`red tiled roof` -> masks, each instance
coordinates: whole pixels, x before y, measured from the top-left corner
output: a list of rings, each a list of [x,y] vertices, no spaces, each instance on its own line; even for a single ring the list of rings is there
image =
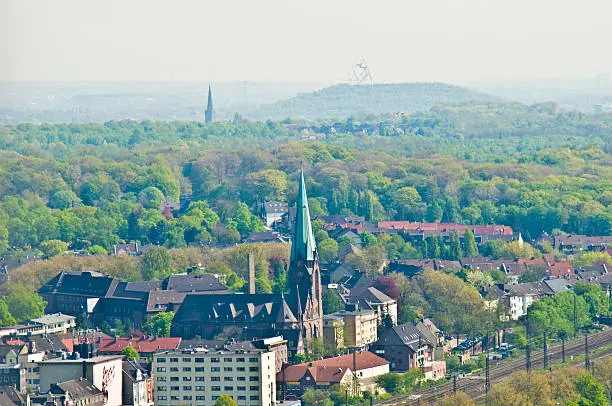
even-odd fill
[[[127,346],[131,346],[140,353],[153,353],[159,351],[175,350],[181,342],[181,337],[160,337],[156,339],[154,338],[119,338],[119,336],[115,342],[115,338],[109,339],[102,339],[99,348],[100,353],[121,353]]]
[[[281,372],[277,373],[276,378],[277,382],[295,382],[300,381],[308,372],[312,377],[317,384],[328,383],[332,384],[335,383],[340,383],[342,379],[348,371],[347,369],[339,368],[334,368],[323,366],[310,366],[302,364],[298,365],[291,365],[284,368]]]
[[[550,273],[556,278],[563,276],[571,275],[575,274],[574,268],[572,262],[558,262],[554,263],[550,263],[549,266]]]
[[[314,361],[310,363],[304,363],[298,365],[307,366],[311,365],[314,366],[324,366],[330,368],[338,368],[349,369],[357,371],[376,367],[389,364],[388,361],[376,355],[369,351],[355,354],[355,356],[351,354]]]

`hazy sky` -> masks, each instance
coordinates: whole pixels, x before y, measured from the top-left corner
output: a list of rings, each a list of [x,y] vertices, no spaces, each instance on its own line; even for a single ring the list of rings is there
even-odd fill
[[[504,80],[555,77],[592,77],[599,72],[612,73],[612,0],[384,0],[372,1],[350,0],[217,0],[213,1],[101,0],[0,0],[0,80],[87,81],[142,80],[229,81],[233,80],[335,82],[346,80],[353,63],[361,57],[367,58],[376,82],[407,81],[435,81],[460,82],[478,80]]]

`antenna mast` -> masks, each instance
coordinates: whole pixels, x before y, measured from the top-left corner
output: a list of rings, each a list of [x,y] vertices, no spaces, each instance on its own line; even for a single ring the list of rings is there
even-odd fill
[[[350,83],[358,85],[369,84],[371,87],[373,83],[373,77],[367,63],[366,59],[362,58],[355,63],[352,68],[352,72],[350,74]]]

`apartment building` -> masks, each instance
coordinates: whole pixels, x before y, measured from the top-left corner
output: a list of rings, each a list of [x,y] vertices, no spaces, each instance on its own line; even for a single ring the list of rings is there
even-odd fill
[[[356,311],[340,311],[329,315],[343,320],[343,343],[345,347],[352,348],[364,348],[377,341],[378,316],[374,310],[358,310]],[[337,336],[339,332],[335,331],[340,323],[328,323],[333,318],[327,317],[328,337],[332,335]]]
[[[276,403],[275,352],[265,348],[256,348],[248,342],[244,343],[229,344],[221,348],[192,348],[183,350],[161,352],[153,356],[153,374],[155,378],[155,404],[161,406],[181,405],[200,406],[212,406],[221,395],[229,395],[241,406],[272,406]]]

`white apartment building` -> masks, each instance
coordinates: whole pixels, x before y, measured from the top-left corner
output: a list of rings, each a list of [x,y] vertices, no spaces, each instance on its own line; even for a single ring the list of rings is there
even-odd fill
[[[212,406],[221,395],[229,395],[241,406],[273,406],[276,401],[275,353],[266,349],[257,349],[247,343],[230,344],[220,349],[196,348],[179,351],[169,351],[155,354],[153,358],[153,366],[155,405],[164,406],[180,405],[199,406]]]

